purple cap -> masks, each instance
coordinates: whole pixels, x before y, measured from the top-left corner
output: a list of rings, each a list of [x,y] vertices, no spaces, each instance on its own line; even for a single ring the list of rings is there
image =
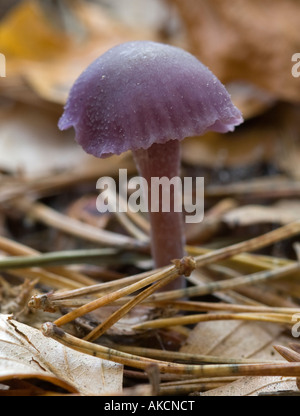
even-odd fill
[[[226,89],[207,67],[191,54],[176,47],[149,41],[133,41],[114,47],[95,60],[78,78],[71,89],[64,113],[57,124],[61,130],[74,126],[76,134],[76,139],[86,152],[98,157],[105,157],[115,154],[120,154],[128,150],[147,149],[154,143],[164,143],[170,140],[181,140],[187,137],[201,135],[208,131],[224,132],[233,131],[235,126],[243,122],[241,112],[234,106]]]

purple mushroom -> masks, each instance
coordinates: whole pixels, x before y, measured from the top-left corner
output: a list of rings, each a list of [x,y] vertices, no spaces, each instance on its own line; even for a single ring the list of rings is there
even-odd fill
[[[202,135],[209,131],[226,133],[244,121],[240,112],[233,104],[226,89],[207,67],[191,54],[179,48],[150,41],[133,41],[113,47],[97,59],[81,74],[72,87],[64,112],[59,121],[59,128],[63,130],[73,126],[76,133],[76,140],[86,152],[100,158],[122,153],[128,150],[132,151],[140,175],[148,181],[149,218],[151,227],[151,253],[156,267],[168,265],[172,259],[184,257],[184,234],[182,212],[161,212],[151,212],[151,177],[164,177],[171,178],[180,176],[180,141],[186,137]],[[182,287],[185,279],[179,278],[168,286],[167,290]],[[173,207],[174,192],[171,186],[171,196],[170,207]]]

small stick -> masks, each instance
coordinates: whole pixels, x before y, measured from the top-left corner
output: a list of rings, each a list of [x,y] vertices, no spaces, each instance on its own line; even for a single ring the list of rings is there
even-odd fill
[[[183,374],[193,375],[203,377],[242,376],[250,375],[267,376],[284,376],[295,377],[300,376],[300,363],[244,364],[194,365],[188,364],[188,365],[172,363],[147,358],[143,358],[116,350],[83,340],[77,338],[64,332],[61,328],[56,327],[53,323],[48,322],[42,325],[42,331],[44,335],[52,338],[66,346],[87,354],[115,362],[135,368],[146,370],[150,363],[156,364],[160,372],[164,373]]]
[[[152,389],[151,394],[152,396],[156,396],[159,395],[160,391],[160,373],[157,365],[155,364],[151,364],[146,368],[145,372],[147,375]]]
[[[218,261],[232,256],[248,250],[254,250],[299,233],[300,231],[300,220],[299,220],[258,237],[217,250],[195,257],[196,267],[202,267],[214,261]],[[74,319],[100,307],[104,305],[102,297],[71,312],[55,321],[56,325],[59,326],[69,322]],[[166,298],[166,292],[160,293],[155,295],[151,295],[151,300],[161,300],[161,296],[164,300],[177,298],[179,292],[180,297],[188,295],[190,290],[189,288],[182,291],[180,290],[168,292],[171,298]],[[128,291],[126,294],[126,288],[122,290],[111,294],[111,301],[114,300],[133,292]],[[283,267],[280,272],[276,271],[278,277],[278,273],[287,273],[298,268],[298,263],[293,263],[286,266],[288,269]],[[154,273],[154,277],[158,274],[166,272],[167,273],[177,273],[175,265],[161,268],[162,272]],[[195,288],[190,288],[193,290],[202,290],[200,286]],[[268,273],[275,273],[272,270]],[[156,280],[154,279],[151,283],[152,283]]]
[[[244,276],[240,276],[226,280],[218,281],[205,284],[202,286],[194,286],[183,289],[154,294],[147,300],[152,301],[163,301],[176,299],[184,297],[188,297],[199,296],[213,293],[216,291],[222,291],[242,286],[243,285],[252,284],[286,276],[293,272],[299,270],[300,266],[299,262],[295,262],[278,268],[255,273]]]
[[[156,281],[173,275],[178,273],[176,269],[172,266],[168,267],[170,268],[165,268],[164,271],[156,273],[147,277],[140,281],[110,293],[92,301],[85,305],[84,305],[77,309],[70,312],[56,320],[55,323],[58,327],[65,324],[100,307],[112,302],[120,298],[136,291]]]
[[[145,303],[159,306],[164,306],[166,301],[175,308],[182,310],[218,310],[222,309],[249,312],[250,311],[258,312],[299,313],[300,309],[296,308],[275,308],[256,306],[251,307],[247,306],[231,305],[220,303],[211,303],[172,301],[174,299],[186,296],[190,297],[213,293],[216,291],[225,290],[243,285],[250,284],[281,277],[292,272],[298,268],[298,263],[292,263],[280,269],[269,271],[265,271],[246,276],[239,276],[228,280],[209,283],[202,286],[194,286],[183,290],[164,292],[151,296]],[[138,281],[142,278],[150,274],[147,272],[110,282],[103,283],[73,290],[34,296],[30,301],[30,307],[39,308],[43,305],[52,306],[65,306],[69,307],[82,306],[90,301],[87,299],[78,300],[74,298],[79,296],[102,292],[117,287]],[[117,303],[122,303],[131,301],[125,298]],[[67,302],[65,301],[69,298],[73,298],[73,304],[71,299]]]
[[[239,377],[234,377],[230,376],[232,377],[223,377],[203,378],[205,377],[197,378],[187,377],[179,379],[165,381],[160,385],[165,386],[182,385],[186,384],[195,383],[213,383],[217,382],[224,383],[229,383],[237,380],[238,378]]]
[[[220,302],[211,302],[189,301],[172,301],[167,304],[175,309],[189,311],[222,311],[226,310],[234,312],[257,312],[276,313],[293,314],[300,313],[300,307],[298,308],[275,307],[260,305],[249,305],[231,304]],[[164,302],[160,303],[163,307]]]
[[[233,256],[223,261],[225,264],[234,265],[245,265],[257,268],[263,270],[272,269],[276,267],[293,263],[294,261],[289,259],[283,258],[275,258],[270,256],[248,253],[244,252]],[[192,246],[188,245],[190,246],[186,246],[186,250],[189,255],[194,256],[198,256],[206,254],[214,250],[210,249],[197,246]]]
[[[118,173],[118,166],[109,160],[105,160],[103,159],[101,164],[84,164],[83,168],[67,170],[51,175],[36,178],[16,179],[10,179],[9,183],[5,186],[1,186],[0,201],[1,203],[11,201],[21,197],[25,195],[29,195],[35,197],[55,194],[59,190],[85,182],[89,182],[100,177],[105,175],[116,176]],[[127,168],[129,172],[135,172],[134,164],[131,161],[127,156],[119,156],[118,159],[125,160]]]
[[[127,249],[139,249],[147,247],[147,243],[139,241],[130,237],[120,234],[97,228],[91,225],[69,217],[60,213],[41,203],[35,202],[34,203],[28,200],[23,199],[18,201],[18,208],[21,208],[29,216],[34,219],[54,228],[56,228],[68,234],[99,244],[106,245],[104,246],[121,247]]]
[[[292,196],[294,198],[300,194],[300,187],[298,181],[284,180],[280,177],[271,180],[239,182],[233,184],[218,186],[220,185],[215,185],[207,187],[204,194],[208,197],[217,197],[221,198],[228,197],[252,198],[256,199],[261,197],[266,198],[280,198]]]
[[[273,345],[274,349],[284,358],[288,361],[291,362],[300,362],[300,354],[296,351],[291,348],[279,345]]]
[[[283,357],[289,362],[300,362],[300,359],[299,346],[300,345],[296,344],[296,348],[294,348],[295,343],[294,345],[293,343],[289,345],[292,348],[288,348],[283,346],[278,345],[274,346],[274,349]],[[299,390],[300,388],[300,379],[298,376],[296,379],[296,383]]]
[[[27,269],[19,269],[14,271],[12,270],[10,271],[10,275],[21,277],[22,279],[37,280],[41,283],[45,284],[57,289],[63,289],[67,288],[72,289],[81,287],[82,285],[78,282],[57,274],[53,273],[49,271],[38,268],[32,268]]]
[[[242,358],[232,358],[198,354],[190,353],[186,353],[178,351],[171,351],[158,349],[130,346],[122,345],[118,345],[115,347],[119,350],[140,356],[152,358],[157,359],[162,359],[166,361],[175,362],[173,361],[190,363],[193,362],[194,364],[207,363],[239,364],[254,363],[274,363],[274,360],[262,360]]]
[[[63,281],[69,280],[69,283],[65,283],[65,287],[78,287],[79,285],[89,285],[94,283],[94,281],[88,277],[62,266],[55,266],[51,267],[47,267],[47,270],[41,270],[41,275],[40,281],[43,281],[43,275],[48,275],[50,272],[52,275],[50,279],[55,275],[56,275],[58,282],[60,278]],[[16,256],[37,256],[41,254],[39,251],[33,249],[9,239],[4,237],[0,237],[0,249],[11,255]],[[54,284],[54,287],[64,287],[62,283],[59,285]],[[74,285],[74,281],[79,283]]]
[[[218,381],[220,382],[215,382],[211,381],[210,383],[202,383],[200,382],[196,383],[192,383],[184,385],[166,386],[160,386],[159,395],[160,396],[189,396],[187,395],[192,394],[195,392],[199,393],[206,392],[210,390],[219,388],[223,387],[226,382]]]
[[[188,395],[189,393],[198,392],[205,392],[209,390],[219,388],[223,386],[227,382],[217,382],[203,383],[199,382],[197,383],[193,383],[182,385],[166,386],[160,385],[159,388],[159,395],[162,396],[174,396]]]
[[[138,274],[119,279],[109,282],[96,284],[78,288],[70,290],[66,290],[39,295],[35,295],[29,300],[30,307],[37,309],[50,308],[61,306],[72,307],[72,302],[74,302],[74,306],[81,306],[89,302],[91,300],[83,299],[75,299],[80,296],[89,295],[97,293],[105,293],[109,290],[118,289],[123,287],[129,284],[135,283],[154,273],[146,272]]]
[[[76,250],[71,250],[47,253],[34,256],[16,256],[5,258],[0,258],[0,270],[3,270],[20,268],[45,266],[63,264],[74,264],[85,263],[96,259],[101,264],[111,264],[112,262],[116,262],[115,256],[120,252],[116,250],[108,248],[104,248],[100,249]]]
[[[300,233],[300,220],[297,220],[286,225],[264,234],[242,242],[223,248],[210,252],[206,254],[195,257],[197,268],[202,267],[212,262],[212,261],[216,262],[233,256],[245,251],[250,251],[257,250],[261,248],[269,245],[286,238],[289,238]]]
[[[134,307],[141,302],[151,295],[154,291],[159,290],[164,286],[168,284],[176,278],[182,275],[188,276],[192,271],[195,267],[195,263],[193,259],[189,257],[185,257],[179,261],[175,260],[173,261],[178,269],[178,273],[170,275],[156,283],[147,288],[139,294],[124,305],[105,320],[88,334],[84,339],[91,341],[93,341],[99,337],[105,332],[113,325],[125,315]]]
[[[276,314],[254,313],[235,313],[231,314],[219,313],[214,314],[197,314],[185,316],[176,316],[170,318],[158,319],[152,321],[148,321],[132,326],[132,329],[139,331],[139,330],[152,329],[163,328],[171,326],[182,325],[188,325],[203,322],[221,320],[244,320],[253,321],[272,322],[277,323],[290,324],[292,316],[285,314]]]

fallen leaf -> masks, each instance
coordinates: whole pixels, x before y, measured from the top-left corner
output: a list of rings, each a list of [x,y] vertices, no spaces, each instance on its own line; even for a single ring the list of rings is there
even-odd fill
[[[276,98],[270,93],[261,89],[255,85],[246,82],[238,81],[232,81],[234,82],[227,83],[226,87],[231,96],[234,103],[241,111],[245,120],[254,117],[258,116],[263,113],[267,110],[271,108],[276,102]]]
[[[253,84],[280,99],[299,103],[300,91],[300,83],[291,73],[293,64],[291,60],[294,53],[299,52],[300,48],[300,38],[299,34],[300,20],[300,3],[293,0],[278,1],[268,0],[238,0],[234,2],[230,0],[184,0],[168,0],[171,4],[175,5],[181,17],[186,33],[188,45],[193,53],[212,69],[215,74],[225,83],[240,80]]]
[[[259,164],[269,160],[273,160],[278,148],[279,137],[277,132],[272,127],[267,129],[256,128],[245,131],[238,130],[233,133],[229,133],[225,135],[216,133],[208,133],[200,137],[196,137],[186,138],[182,143],[182,158],[184,162],[191,165],[211,168],[221,176],[223,169],[235,167],[244,168],[252,164]]]
[[[0,50],[7,58],[7,72],[9,80],[4,79],[3,88],[8,84],[7,89],[11,85],[12,77],[22,77],[38,96],[45,100],[60,104],[64,104],[68,95],[69,90],[77,77],[93,60],[110,48],[120,43],[132,40],[143,39],[155,39],[155,32],[150,29],[131,27],[112,17],[98,4],[83,2],[70,2],[70,8],[69,13],[77,23],[75,29],[70,32],[58,28],[35,1],[27,0],[14,9],[4,20],[0,25]]]
[[[11,107],[0,109],[0,168],[10,172],[22,172],[25,176],[30,177],[44,175],[50,172],[77,168],[75,167],[98,162],[94,157],[86,155],[79,146],[75,144],[73,131],[66,132],[66,134],[59,131],[57,127],[57,121],[58,117],[50,112],[43,109],[21,104],[18,104]]]
[[[241,379],[236,381],[229,384],[225,386],[214,389],[201,394],[201,396],[258,396],[259,394],[291,391],[297,391],[297,387],[296,385],[295,378],[281,377],[244,377]]]
[[[288,336],[283,335],[283,330],[280,326],[271,324],[250,322],[226,321],[216,321],[214,322],[204,322],[197,324],[190,334],[180,351],[187,353],[212,355],[227,358],[247,358],[256,359],[262,362],[265,360],[282,360],[282,358],[273,348],[274,343],[287,344],[289,339]],[[264,392],[275,391],[285,389],[291,390],[296,390],[296,385],[295,378],[269,377],[243,377],[236,381],[219,388],[213,389],[202,394],[204,395],[221,396],[239,396],[256,395],[260,392]]]
[[[59,53],[63,53],[70,41],[66,35],[54,29],[47,17],[43,12],[36,1],[27,0],[21,2],[12,9],[10,11],[1,22],[0,29],[0,45],[1,51],[8,59],[8,67],[11,62],[11,57],[18,57],[24,59],[24,63],[28,60],[49,60]]]
[[[7,315],[0,314],[0,382],[4,383],[14,379],[24,379],[33,378],[47,381],[55,385],[62,387],[68,391],[78,393],[82,395],[101,395],[109,392],[120,393],[122,388],[122,366],[117,364],[81,353],[66,347],[54,340],[44,337],[40,331],[24,324],[13,320]]]
[[[191,332],[186,342],[181,351],[188,353],[214,355],[221,357],[232,358],[245,358],[274,359],[275,356],[280,357],[273,349],[273,341],[281,334],[282,330],[279,326],[270,324],[265,325],[260,323],[232,321],[216,321],[214,322],[203,322],[198,324]]]

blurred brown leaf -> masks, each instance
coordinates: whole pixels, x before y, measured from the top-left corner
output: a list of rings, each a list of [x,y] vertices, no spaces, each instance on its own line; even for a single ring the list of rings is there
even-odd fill
[[[41,108],[37,108],[27,105],[19,104],[12,106],[4,107],[0,108],[0,168],[12,172],[19,172],[28,177],[35,177],[64,169],[73,168],[86,164],[97,163],[97,160],[91,156],[86,155],[79,146],[74,143],[74,133],[71,131],[64,133],[60,132],[56,126],[58,117],[54,114]]]
[[[281,338],[282,329],[278,326],[270,324],[265,324],[249,322],[227,321],[217,321],[213,322],[204,322],[197,324],[190,334],[185,344],[180,351],[195,354],[203,354],[212,355],[229,358],[255,358],[263,360],[273,360],[275,356],[280,359],[280,355],[274,352],[272,346],[275,339]],[[284,336],[280,342],[284,344]]]
[[[249,82],[270,93],[279,99],[296,102],[300,101],[300,81],[291,74],[292,64],[291,59],[293,54],[300,51],[300,2],[293,0],[278,1],[270,0],[218,0],[168,0],[177,7],[185,28],[190,49],[196,55],[226,84],[236,80]]]
[[[64,104],[70,88],[74,81],[85,68],[97,57],[116,44],[135,39],[155,38],[155,34],[147,29],[142,28],[138,29],[129,27],[114,19],[106,13],[99,5],[85,2],[70,2],[72,8],[70,12],[77,23],[76,30],[69,32],[58,28],[34,0],[28,0],[12,10],[0,24],[0,50],[7,56],[7,69],[8,79],[4,79],[2,85],[12,85],[12,76],[25,78],[36,94],[44,99],[55,103]]]
[[[5,54],[8,59],[8,65],[10,65],[10,58],[24,58],[24,64],[26,60],[49,60],[59,53],[63,53],[69,42],[68,36],[62,36],[62,33],[54,29],[39,7],[37,1],[23,1],[10,11],[1,22],[0,29],[0,46],[1,52]]]
[[[291,391],[297,391],[297,387],[296,385],[295,378],[281,377],[244,377],[241,379],[226,385],[226,386],[217,388],[201,394],[201,396],[257,396],[261,394]]]
[[[216,321],[214,322],[203,322],[198,324],[191,332],[186,342],[181,351],[187,353],[212,355],[227,358],[249,358],[261,360],[281,360],[281,356],[273,349],[274,341],[284,344],[288,343],[289,338],[283,334],[283,330],[280,326],[250,322],[226,321]],[[243,377],[236,381],[227,384],[223,387],[214,389],[202,394],[210,396],[239,396],[256,395],[260,392],[267,392],[281,390],[296,390],[296,385],[295,378],[269,377]]]
[[[208,133],[200,137],[187,138],[182,142],[183,154],[183,161],[194,166],[210,167],[221,176],[223,169],[234,168],[238,168],[246,171],[247,167],[266,164],[278,171],[286,173],[288,177],[300,178],[299,159],[299,144],[300,130],[299,125],[300,105],[279,104],[255,120],[255,122],[246,124],[232,133],[225,134],[213,133]],[[245,175],[245,178],[249,179],[249,175]]]
[[[278,133],[271,127],[263,130],[258,127],[244,131],[238,130],[231,134],[224,135],[216,133],[208,133],[201,137],[186,138],[182,143],[182,157],[185,162],[193,166],[210,167],[221,175],[222,169],[230,167],[236,167],[249,165],[274,159],[279,141]]]

